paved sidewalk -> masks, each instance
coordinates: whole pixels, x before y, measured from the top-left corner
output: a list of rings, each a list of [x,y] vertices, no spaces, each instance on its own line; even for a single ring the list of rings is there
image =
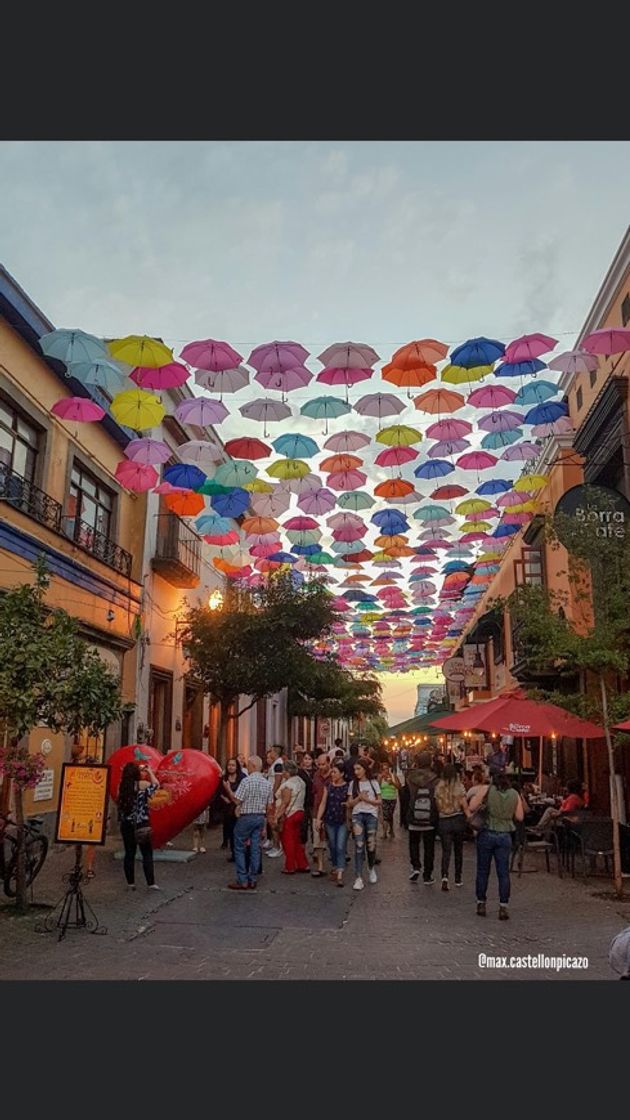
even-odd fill
[[[34,909],[26,918],[16,918],[9,907],[0,910],[0,979],[441,979],[613,979],[606,960],[611,937],[630,923],[630,903],[596,897],[597,892],[610,891],[610,882],[596,878],[588,884],[547,874],[538,856],[528,856],[528,865],[540,870],[514,878],[510,922],[497,921],[496,879],[491,880],[487,919],[475,914],[473,845],[466,844],[463,888],[443,893],[438,882],[432,887],[410,883],[405,832],[393,842],[379,841],[379,882],[355,893],[350,863],[343,891],[325,879],[281,876],[282,860],[265,858],[264,874],[256,892],[236,893],[226,889],[234,871],[220,847],[220,831],[214,830],[207,837],[209,851],[186,864],[156,863],[161,893],[146,890],[138,863],[136,893],[126,893],[121,863],[113,860],[114,841],[96,856],[96,878],[85,886],[86,896],[109,931],[103,938],[72,930],[60,944],[54,935],[34,931],[46,912]],[[588,971],[480,968],[479,953],[500,957],[535,955],[589,957]],[[71,867],[73,851],[53,851],[36,883],[35,902],[54,902],[64,893],[60,876]],[[190,836],[182,833],[177,846],[185,848]]]

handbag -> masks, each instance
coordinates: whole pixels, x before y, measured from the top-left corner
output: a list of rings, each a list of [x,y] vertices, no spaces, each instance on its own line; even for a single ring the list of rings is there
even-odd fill
[[[483,800],[473,815],[468,822],[473,831],[478,832],[488,827],[489,812],[488,799],[488,795],[491,787],[489,785]]]

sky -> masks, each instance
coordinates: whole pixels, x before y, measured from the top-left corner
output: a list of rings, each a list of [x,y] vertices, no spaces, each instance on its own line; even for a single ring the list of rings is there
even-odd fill
[[[158,335],[177,350],[193,338],[226,338],[246,356],[257,344],[276,338],[297,339],[315,355],[334,340],[353,339],[369,342],[386,361],[403,342],[429,336],[452,344],[481,334],[505,340],[535,329],[559,338],[558,350],[571,347],[629,222],[630,143],[616,142],[89,142],[6,142],[0,145],[3,204],[0,210],[0,256],[6,268],[56,326],[77,327],[109,338],[131,333]],[[412,715],[417,681],[410,677],[386,683],[391,722]]]

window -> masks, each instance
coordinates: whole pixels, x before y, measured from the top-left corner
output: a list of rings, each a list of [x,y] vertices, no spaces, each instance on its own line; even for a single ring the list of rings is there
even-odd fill
[[[597,368],[589,371],[590,384],[591,388],[595,385],[597,378]]]
[[[630,320],[630,294],[625,296],[621,306],[621,310],[622,324],[625,327]]]
[[[583,395],[581,387],[576,390],[576,407],[579,412],[582,408],[583,402]]]
[[[30,482],[34,482],[39,439],[39,432],[34,426],[22,418],[12,405],[0,399],[0,462],[7,470],[15,473]]]
[[[75,462],[72,470],[68,514],[75,522],[74,538],[79,540],[83,532],[89,536],[89,530],[95,531],[106,538],[110,538],[114,498],[114,494],[81,466]]]
[[[544,584],[542,551],[540,549],[523,547],[521,554],[521,558],[514,561],[515,581],[517,586],[543,586]]]

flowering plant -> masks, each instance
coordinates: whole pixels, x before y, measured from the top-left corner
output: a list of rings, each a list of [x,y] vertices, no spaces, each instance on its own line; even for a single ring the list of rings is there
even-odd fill
[[[32,788],[38,784],[45,766],[45,760],[42,754],[30,755],[27,746],[11,745],[0,746],[0,774],[10,778],[19,789],[23,790]]]

